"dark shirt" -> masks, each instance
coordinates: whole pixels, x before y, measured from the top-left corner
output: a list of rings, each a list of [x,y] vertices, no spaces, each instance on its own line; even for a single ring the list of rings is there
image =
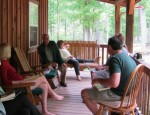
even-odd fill
[[[113,55],[110,59],[109,68],[110,76],[115,73],[119,73],[121,74],[119,86],[116,88],[111,88],[111,91],[120,96],[123,96],[123,94],[125,90],[126,85],[131,74],[134,70],[136,66],[136,63],[135,62],[131,57],[124,53],[118,53],[120,54]]]
[[[47,46],[48,47],[51,49],[53,56],[53,62],[54,62],[58,63],[59,66],[63,64],[64,62],[64,61],[61,56],[59,49],[57,45],[54,41],[50,41]],[[45,47],[46,47],[44,43],[42,43],[38,48],[38,52],[41,58],[41,63],[44,64],[50,63],[50,61],[49,61],[45,51]]]

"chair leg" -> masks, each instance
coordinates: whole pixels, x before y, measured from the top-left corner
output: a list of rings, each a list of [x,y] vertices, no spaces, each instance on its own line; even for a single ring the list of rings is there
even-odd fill
[[[124,112],[121,112],[121,115],[124,115]]]
[[[108,115],[111,115],[111,109],[108,109]]]
[[[97,115],[102,115],[103,108],[104,107],[100,105],[99,109],[96,114]]]

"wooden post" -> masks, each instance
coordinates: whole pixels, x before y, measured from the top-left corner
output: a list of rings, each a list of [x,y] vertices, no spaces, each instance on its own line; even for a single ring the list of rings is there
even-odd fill
[[[115,5],[115,33],[120,33],[120,5],[119,3],[116,7]]]
[[[134,21],[134,5],[135,1],[134,0],[127,0],[126,13],[126,44],[128,48],[128,50],[131,54],[133,51],[133,35]],[[132,2],[134,1],[134,3]]]

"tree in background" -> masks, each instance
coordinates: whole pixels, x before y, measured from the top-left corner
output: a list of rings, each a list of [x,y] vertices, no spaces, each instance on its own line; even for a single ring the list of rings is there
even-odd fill
[[[115,27],[114,23],[115,13],[114,11],[115,9],[114,5],[112,5],[94,0],[49,0],[49,19],[48,17],[49,25],[49,33],[52,39],[56,41],[59,39],[70,40],[97,40],[99,43],[104,44],[102,43],[107,43],[107,38],[108,38],[113,35],[114,35]],[[150,39],[150,10],[149,6],[150,0],[143,0],[137,4],[136,3],[136,7],[138,6],[142,6],[143,8],[144,9],[136,8],[135,7],[134,32],[134,43],[138,43],[139,39],[140,40],[146,39],[144,40],[149,43]],[[121,31],[125,36],[126,30],[126,14],[121,15]],[[126,12],[126,8],[125,7],[121,7],[121,13]],[[142,12],[144,13],[140,13],[140,17],[138,12]],[[147,31],[147,35],[145,35],[146,30]]]
[[[49,20],[48,18],[49,24],[49,35],[50,33],[52,39],[55,40],[61,39],[70,40],[97,40],[101,43],[107,43],[107,38],[114,34],[114,6],[95,0],[49,0]]]

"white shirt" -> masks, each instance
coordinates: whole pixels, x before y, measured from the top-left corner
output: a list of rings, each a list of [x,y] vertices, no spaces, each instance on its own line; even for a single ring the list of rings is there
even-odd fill
[[[66,60],[68,57],[73,56],[71,54],[67,49],[63,48],[64,49],[59,49],[61,54],[62,58]]]
[[[65,48],[61,49],[58,50],[60,51],[62,58],[66,61],[68,61],[70,56],[72,56],[70,52]]]

